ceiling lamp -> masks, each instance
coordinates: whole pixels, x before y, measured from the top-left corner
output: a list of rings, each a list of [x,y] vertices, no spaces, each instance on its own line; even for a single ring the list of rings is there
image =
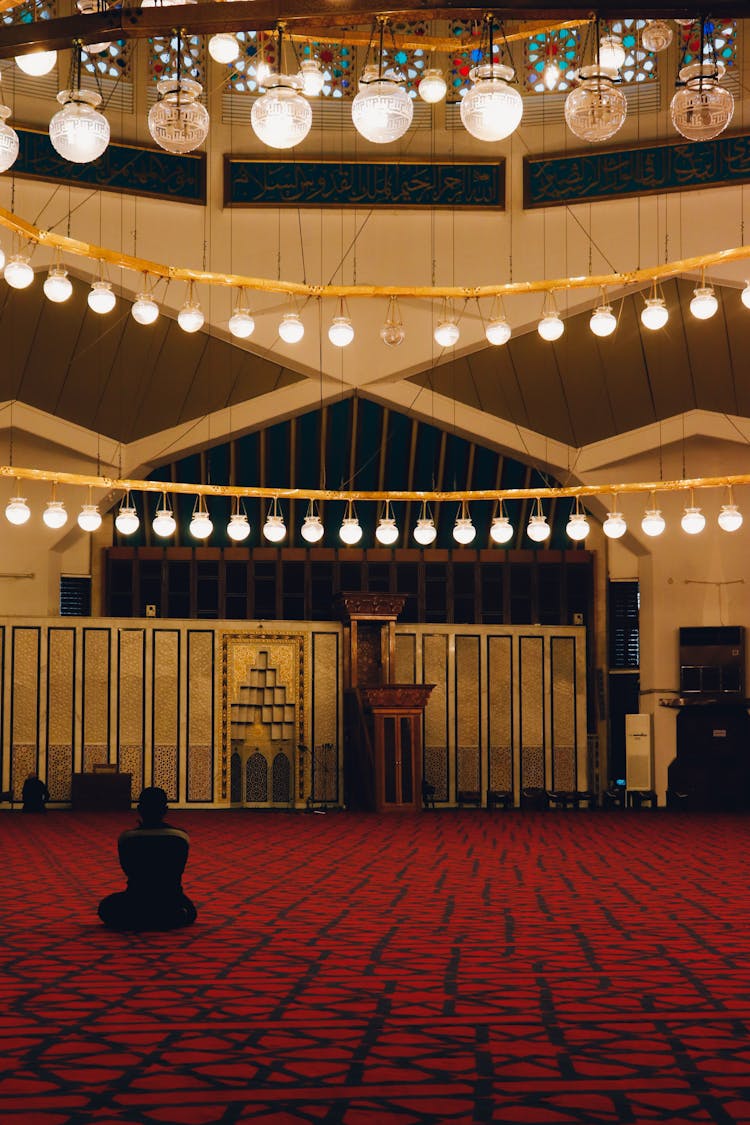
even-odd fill
[[[9,286],[15,289],[24,289],[30,286],[34,278],[34,272],[30,264],[30,255],[18,252],[10,257],[4,269],[4,277]]]
[[[320,516],[315,511],[315,506],[314,501],[310,500],[308,504],[308,509],[300,532],[305,541],[312,544],[319,542],[323,538],[324,530]]]
[[[734,109],[734,98],[730,91],[720,86],[720,80],[724,73],[724,65],[717,61],[696,61],[679,70],[679,87],[673,97],[670,106],[672,122],[677,132],[687,139],[693,141],[705,141],[713,139],[726,129],[732,118]]]
[[[277,28],[277,42],[276,63],[280,71],[269,73],[262,83],[267,92],[254,100],[251,111],[251,123],[253,131],[261,142],[274,149],[289,149],[301,143],[309,134],[312,124],[312,110],[302,93],[303,77],[280,72],[283,62],[283,38],[281,24]]]
[[[116,298],[110,282],[100,279],[92,284],[91,288],[87,296],[87,302],[90,309],[101,316],[112,311],[116,303]]]
[[[286,534],[286,529],[283,518],[279,511],[277,498],[274,498],[273,503],[263,527],[263,536],[274,544],[282,541]]]
[[[198,539],[203,540],[209,537],[213,531],[213,525],[206,504],[205,497],[201,494],[196,499],[189,528],[191,534]]]
[[[307,97],[316,97],[320,95],[323,89],[325,81],[325,76],[319,62],[316,58],[303,59],[300,63],[300,76],[302,83],[302,93]]]
[[[731,486],[728,486],[728,502],[722,506],[718,518],[718,523],[721,529],[727,532],[733,532],[739,529],[742,525],[743,521],[743,517],[733,499]]]
[[[550,92],[554,90],[558,84],[561,76],[560,68],[557,59],[558,50],[556,41],[550,36],[546,36],[545,57],[545,61],[542,75],[542,79],[545,89]]]
[[[612,311],[611,306],[605,303],[604,292],[602,292],[602,303],[594,309],[590,319],[589,325],[593,334],[600,338],[605,338],[613,334],[617,326],[617,320]]]
[[[694,294],[690,302],[690,311],[693,316],[700,320],[706,320],[714,316],[718,309],[718,302],[713,287],[705,284],[705,276],[702,274],[701,285],[694,288]]]
[[[746,281],[745,286],[741,293],[741,300],[743,304],[746,308],[750,309],[750,281]]]
[[[574,506],[566,526],[566,532],[569,538],[575,542],[579,542],[584,540],[590,532],[590,528],[586,514],[581,507],[580,498],[576,495]]]
[[[52,499],[48,502],[42,517],[45,524],[51,529],[56,530],[62,528],[67,521],[68,517],[63,502]]]
[[[437,532],[433,519],[430,515],[426,502],[423,501],[420,515],[413,531],[413,536],[415,540],[420,546],[425,547],[430,545],[436,540]]]
[[[493,27],[493,16],[488,15],[484,18],[486,41],[486,62],[479,64],[468,73],[473,85],[461,100],[460,107],[461,120],[468,133],[479,140],[489,142],[501,141],[511,135],[519,125],[523,112],[523,101],[518,91],[506,84],[514,79],[515,73],[513,67],[494,61]]]
[[[208,41],[208,52],[212,59],[221,65],[228,65],[234,62],[239,58],[241,51],[239,42],[235,34],[231,32],[220,32],[210,37]]]
[[[550,292],[549,297],[550,308],[543,308],[542,316],[537,326],[537,330],[540,337],[547,342],[553,342],[560,338],[564,332],[564,324],[555,305],[554,294]]]
[[[5,510],[5,515],[9,522],[14,525],[19,526],[27,523],[30,517],[30,510],[25,498],[17,494],[7,504]]]
[[[82,504],[81,510],[77,518],[78,525],[83,531],[91,533],[99,529],[102,523],[102,517],[96,504],[91,503]]]
[[[429,104],[437,104],[445,98],[447,91],[447,84],[442,71],[438,68],[430,67],[425,70],[418,84],[418,93],[422,100]]]
[[[453,537],[456,542],[463,546],[471,544],[476,536],[476,530],[470,516],[467,502],[462,500],[453,530]]]
[[[335,346],[341,348],[348,346],[354,339],[354,329],[351,319],[345,312],[343,298],[339,303],[339,314],[333,318],[328,329],[328,337],[330,342]]]
[[[434,339],[440,348],[446,348],[454,346],[458,342],[460,335],[460,330],[456,319],[448,303],[448,299],[443,298],[441,317],[434,331]]]
[[[688,534],[693,535],[698,534],[703,531],[706,523],[705,517],[702,513],[701,508],[693,505],[693,495],[691,490],[691,504],[685,508],[681,521],[681,528]]]
[[[17,158],[19,150],[19,141],[18,136],[14,129],[7,124],[7,119],[11,113],[10,107],[0,104],[0,173],[4,172],[11,168]]]
[[[59,262],[50,268],[43,285],[45,296],[54,303],[62,303],[68,300],[72,294],[72,284],[68,276],[67,270]]]
[[[380,337],[385,344],[390,347],[396,347],[400,345],[405,338],[405,331],[401,317],[397,298],[394,296],[390,296],[385,321],[380,330]]]
[[[641,33],[641,44],[647,51],[658,53],[668,48],[673,38],[672,30],[664,20],[658,19],[646,20],[646,24]]]
[[[31,77],[41,77],[50,73],[57,63],[57,51],[45,51],[41,48],[37,48],[25,54],[15,57],[16,65],[26,74]]]
[[[511,327],[504,315],[499,315],[488,321],[485,326],[485,336],[490,345],[499,346],[506,344],[511,337],[512,331]]]
[[[626,58],[626,52],[623,46],[622,38],[618,34],[610,33],[602,36],[599,43],[598,62],[599,66],[607,70],[619,71],[625,62]]]
[[[171,509],[168,505],[165,491],[162,495],[161,507],[157,509],[155,516],[152,523],[152,528],[155,534],[162,538],[170,537],[176,531],[176,523]]]
[[[531,515],[526,530],[527,536],[533,541],[539,543],[546,541],[549,537],[551,533],[551,529],[548,524],[542,508],[541,498],[537,497],[536,500],[535,512]]]
[[[232,513],[226,530],[228,537],[234,542],[243,542],[250,536],[250,528],[248,518],[245,512],[236,511]]]
[[[82,15],[93,14],[97,14],[108,10],[108,6],[105,0],[77,0],[77,5],[78,10]],[[88,54],[100,54],[108,50],[111,45],[111,41],[101,41],[103,42],[85,43],[84,48]]]
[[[669,318],[669,313],[664,298],[657,293],[657,283],[654,279],[652,287],[651,296],[645,299],[645,306],[641,312],[641,323],[649,330],[657,330],[665,326]]]
[[[350,546],[356,545],[361,540],[363,532],[358,519],[354,511],[353,503],[350,499],[347,503],[346,512],[339,530],[339,536],[343,543]]]
[[[246,306],[244,288],[240,288],[239,294],[233,312],[228,321],[228,328],[231,335],[236,338],[245,339],[252,335],[255,328],[255,322],[253,317]]]
[[[137,296],[131,308],[131,314],[137,323],[143,325],[149,325],[154,323],[157,319],[159,315],[159,309],[157,304],[151,295],[148,291],[142,291]]]
[[[386,499],[383,515],[379,521],[378,525],[375,532],[375,536],[378,542],[385,546],[392,546],[398,540],[399,532],[390,508],[390,502]]]
[[[0,270],[4,270],[5,265],[6,261],[6,257],[4,249],[0,245]]]
[[[576,79],[581,84],[567,95],[564,107],[565,119],[570,130],[579,139],[593,143],[606,141],[617,133],[624,123],[627,113],[627,102],[624,93],[614,85],[616,73],[597,65],[581,67],[576,73]]]
[[[115,526],[117,531],[123,535],[130,535],[134,533],[138,530],[140,523],[136,508],[129,491],[128,491],[122,501],[115,520]]]
[[[304,335],[304,326],[298,313],[293,310],[284,314],[279,325],[278,330],[279,337],[286,343],[291,344],[295,344],[301,341]]]
[[[179,34],[177,40],[177,76],[160,80],[157,84],[159,97],[148,113],[148,126],[151,137],[165,151],[175,154],[185,154],[193,151],[203,143],[208,135],[210,123],[208,111],[198,99],[203,89],[200,83],[189,78],[181,78],[181,65],[182,53]]]
[[[613,510],[609,512],[602,526],[602,530],[607,537],[611,539],[619,539],[627,532],[627,524],[622,514],[616,510],[617,497],[614,497],[614,503]]]
[[[489,533],[492,540],[498,544],[504,544],[510,542],[514,535],[514,529],[510,522],[508,517],[503,513],[502,503],[501,501],[500,515],[493,518]]]
[[[191,334],[200,330],[205,322],[205,318],[199,302],[194,295],[194,284],[192,280],[188,282],[188,293],[184,304],[180,310],[177,318],[179,326],[186,332]]]
[[[367,64],[359,80],[359,90],[352,102],[352,121],[357,132],[366,140],[379,144],[392,143],[404,136],[411,124],[413,116],[413,103],[404,87],[403,75],[393,70],[383,71],[382,64]]]
[[[642,531],[648,536],[654,538],[662,534],[666,527],[666,523],[659,509],[655,507],[654,493],[652,492],[650,498],[650,503],[641,522]]]
[[[49,125],[49,134],[52,145],[58,154],[71,162],[81,164],[93,162],[104,153],[110,141],[110,128],[106,117],[96,109],[101,102],[101,96],[93,90],[81,88],[81,45],[78,41],[72,51],[70,88],[60,92],[56,97],[62,107],[52,118]]]

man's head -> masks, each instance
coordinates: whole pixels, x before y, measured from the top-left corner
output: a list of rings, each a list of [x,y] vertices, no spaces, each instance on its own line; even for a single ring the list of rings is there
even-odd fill
[[[159,824],[163,819],[168,806],[168,799],[165,791],[159,787],[148,787],[141,790],[137,807],[144,825],[152,825]]]

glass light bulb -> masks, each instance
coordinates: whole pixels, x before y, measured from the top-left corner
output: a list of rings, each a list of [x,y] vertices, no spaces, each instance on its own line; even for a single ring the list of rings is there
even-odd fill
[[[386,517],[382,517],[379,522],[375,532],[375,536],[378,542],[385,546],[391,546],[398,540],[399,534],[394,518]]]
[[[547,522],[546,516],[542,514],[535,514],[530,517],[526,532],[528,536],[532,541],[539,542],[543,542],[549,537],[551,530]]]
[[[699,507],[690,506],[686,508],[681,520],[681,527],[687,533],[692,535],[700,533],[705,527],[706,520]]]
[[[600,305],[593,312],[590,319],[590,329],[597,337],[604,338],[610,336],[615,330],[617,326],[617,322],[616,318],[612,312],[611,306],[605,305]]]
[[[485,336],[489,343],[493,345],[498,346],[506,344],[511,337],[512,332],[511,327],[505,317],[498,317],[488,322],[485,327]]]
[[[581,541],[586,538],[590,530],[587,518],[585,514],[580,512],[571,514],[571,515],[566,527],[567,535],[574,541]]]
[[[647,509],[641,523],[642,532],[651,537],[656,537],[662,534],[666,527],[666,523],[659,509]]]
[[[42,516],[44,523],[51,529],[59,529],[64,526],[67,521],[68,516],[62,501],[49,501]]]
[[[507,516],[500,516],[493,518],[490,530],[490,536],[495,543],[502,544],[507,543],[513,538],[514,530]]]
[[[328,337],[331,343],[337,347],[344,347],[349,345],[352,341],[354,337],[354,329],[350,318],[346,316],[338,316],[333,318],[328,330]]]
[[[280,74],[270,74],[264,85],[268,92],[255,99],[251,111],[251,125],[258,139],[269,147],[277,149],[287,149],[296,146],[306,138],[312,125],[312,108],[300,92],[301,82],[296,77]]]
[[[159,315],[159,309],[157,304],[148,292],[141,292],[136,298],[131,309],[131,313],[136,322],[142,325],[149,325],[154,323]]]
[[[308,543],[318,543],[324,534],[324,528],[319,515],[307,515],[301,528],[301,535]]]
[[[228,326],[230,334],[236,338],[245,339],[252,335],[255,328],[255,322],[253,317],[246,309],[237,307],[228,321]]]
[[[288,312],[282,318],[278,330],[279,337],[285,342],[289,344],[295,344],[302,340],[304,333],[304,326],[299,315],[294,312]]]
[[[547,91],[553,91],[558,83],[561,76],[560,70],[556,63],[550,60],[545,64],[542,76],[543,83]]]
[[[601,37],[600,41],[598,62],[600,66],[606,69],[617,71],[623,66],[626,58],[626,53],[620,36],[613,34],[609,34]]]
[[[385,344],[390,347],[396,347],[400,345],[405,338],[405,330],[403,325],[400,321],[392,320],[387,320],[380,329],[380,337]]]
[[[197,510],[193,514],[189,527],[190,532],[194,537],[202,540],[208,538],[211,534],[213,530],[213,524],[207,511]]]
[[[684,85],[676,91],[671,101],[670,107],[672,122],[677,132],[690,141],[704,141],[713,139],[726,129],[732,118],[734,110],[734,98],[730,91],[718,84],[724,72],[723,63],[717,67],[710,63],[694,62],[680,70],[679,79]]]
[[[43,284],[43,289],[46,297],[51,301],[55,303],[62,303],[68,300],[72,294],[72,284],[64,267],[58,265],[50,268],[48,275]]]
[[[439,103],[445,98],[447,91],[447,84],[442,71],[437,68],[427,68],[424,72],[419,82],[418,89],[418,94],[426,103],[431,104]]]
[[[77,519],[78,524],[81,529],[87,532],[94,532],[102,525],[102,518],[97,506],[93,504],[84,504],[82,507]]]
[[[112,290],[111,284],[106,281],[100,280],[93,283],[87,297],[87,302],[90,309],[97,314],[103,315],[112,311],[116,303],[116,297]]]
[[[641,313],[641,322],[648,330],[657,330],[665,326],[669,318],[669,313],[663,298],[646,298],[645,306]]]
[[[426,518],[419,518],[413,532],[413,536],[416,542],[423,546],[427,546],[431,544],[436,540],[437,532],[432,518],[424,517]]]
[[[469,77],[473,84],[460,102],[460,114],[462,122],[467,131],[478,140],[492,142],[503,140],[512,134],[520,123],[523,112],[523,101],[517,90],[507,85],[515,76],[513,68],[494,62],[480,65],[470,71]]]
[[[25,498],[17,496],[9,501],[5,509],[5,513],[6,517],[11,524],[18,526],[25,524],[30,518],[30,510]]]
[[[564,324],[557,311],[544,313],[537,326],[537,331],[541,338],[548,342],[552,342],[560,338],[564,331]]]
[[[750,281],[746,281],[745,286],[741,293],[741,300],[743,304],[746,308],[750,309]]]
[[[157,510],[155,517],[152,523],[152,528],[155,534],[163,538],[171,536],[176,531],[176,522],[170,509],[165,506]]]
[[[476,534],[476,530],[470,517],[458,517],[453,528],[453,537],[455,541],[462,545],[469,545],[475,538]]]
[[[0,173],[8,170],[16,161],[19,150],[19,141],[17,133],[5,122],[11,112],[10,108],[4,105],[0,105]]]
[[[188,300],[179,311],[177,320],[180,327],[187,333],[194,333],[200,330],[204,324],[205,318],[199,303],[193,300]]]
[[[663,51],[671,44],[673,37],[673,31],[664,20],[655,19],[647,21],[641,33],[641,44],[648,51],[655,53]]]
[[[236,36],[231,32],[220,32],[210,37],[208,41],[208,50],[211,58],[219,64],[228,65],[236,61],[240,57],[241,48]]]
[[[718,524],[725,532],[733,532],[737,530],[742,526],[743,518],[736,505],[735,503],[722,505],[718,518]]]
[[[140,525],[140,521],[135,506],[132,505],[122,504],[115,519],[115,526],[118,532],[123,535],[130,535],[137,531]]]
[[[458,342],[460,335],[460,331],[456,322],[452,320],[446,320],[440,322],[436,327],[434,331],[434,337],[435,341],[441,348],[445,348],[453,346]]]
[[[400,139],[407,131],[413,119],[413,103],[401,79],[391,71],[379,75],[378,65],[367,65],[359,82],[359,91],[352,102],[351,114],[355,129],[366,140],[380,144],[390,143]]]
[[[566,123],[573,134],[581,140],[596,143],[607,140],[616,134],[624,123],[627,115],[627,103],[625,94],[614,85],[615,72],[596,66],[588,66],[579,69],[575,75],[580,84],[567,95],[564,106]]]
[[[24,289],[32,284],[34,277],[34,271],[30,264],[29,256],[25,254],[20,253],[11,256],[6,265],[4,271],[4,277],[6,281],[12,288],[19,289]]]
[[[151,108],[148,115],[148,127],[153,140],[165,151],[176,154],[185,154],[193,151],[205,141],[210,127],[209,115],[204,105],[198,100],[202,92],[201,84],[191,79],[166,78],[158,82],[159,99]]]
[[[226,530],[229,538],[236,542],[241,542],[247,539],[250,534],[250,526],[246,514],[236,512],[230,516],[230,520]]]
[[[4,251],[2,247],[0,247],[0,271],[4,269],[6,261],[6,256]]]
[[[603,532],[608,538],[615,539],[621,538],[625,533],[627,529],[627,524],[622,514],[616,511],[608,512],[607,517],[602,526]]]
[[[316,97],[322,92],[325,80],[325,76],[317,59],[304,59],[300,64],[300,78],[302,82],[302,93],[307,97]]]
[[[40,77],[49,74],[57,63],[57,51],[48,51],[38,48],[15,58],[16,65],[27,75],[33,77]]]
[[[91,163],[103,154],[110,141],[110,128],[106,117],[95,108],[101,103],[101,96],[90,89],[63,90],[56,96],[63,108],[51,118],[49,129],[50,142],[61,157],[75,163]]]
[[[705,320],[711,318],[716,312],[718,308],[718,302],[713,289],[711,286],[698,286],[694,291],[694,295],[690,302],[690,310],[692,315],[700,320]]]
[[[360,541],[363,533],[357,517],[348,516],[343,519],[339,532],[340,539],[347,545],[354,545]]]
[[[270,514],[267,518],[263,528],[263,534],[269,541],[274,543],[282,541],[286,534],[286,528],[282,516]]]

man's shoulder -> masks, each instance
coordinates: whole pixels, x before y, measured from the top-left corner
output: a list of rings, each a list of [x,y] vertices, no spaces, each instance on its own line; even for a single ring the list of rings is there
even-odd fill
[[[157,828],[146,828],[138,827],[125,830],[119,837],[121,843],[129,840],[149,838],[178,838],[189,844],[189,836],[183,829],[167,825]]]

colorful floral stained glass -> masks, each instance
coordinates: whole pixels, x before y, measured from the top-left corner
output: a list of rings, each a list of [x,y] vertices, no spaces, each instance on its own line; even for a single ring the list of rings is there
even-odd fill
[[[393,47],[385,38],[384,44],[384,68],[392,68],[404,76],[406,88],[412,98],[416,98],[419,81],[425,69],[429,66],[430,52],[419,48],[402,49]],[[429,25],[424,21],[411,22],[403,21],[396,21],[391,26],[394,36],[412,39],[427,35]],[[377,62],[377,52],[372,60]]]
[[[121,78],[130,80],[134,41],[119,40],[111,42],[106,51],[93,54],[83,49],[81,55],[82,67],[88,73],[102,79],[116,80]]]
[[[352,46],[339,43],[305,43],[300,51],[300,58],[318,58],[324,75],[324,84],[321,92],[322,96],[336,99],[353,97],[358,91],[357,79],[358,75],[356,50]]]
[[[2,12],[2,22],[6,25],[10,25],[35,22],[34,20],[55,18],[58,14],[56,0],[25,0],[27,1]]]
[[[605,28],[621,38],[626,55],[625,61],[620,69],[621,82],[628,84],[654,80],[657,76],[657,60],[655,54],[646,50],[641,44],[640,35],[647,21],[645,19],[627,19],[615,20],[608,24],[602,24],[602,34],[606,33]]]
[[[167,37],[157,37],[148,40],[148,68],[151,81],[155,83],[166,77],[171,77],[176,74],[176,54],[178,47],[178,35]],[[190,35],[181,37],[182,61],[182,77],[192,79],[204,85],[206,68],[204,41],[201,36]]]
[[[567,91],[571,88],[575,70],[578,65],[579,39],[575,29],[546,32],[539,32],[524,42],[525,69],[526,89],[538,93]]]
[[[253,32],[235,32],[240,45],[241,53],[238,59],[226,68],[230,71],[229,88],[234,93],[257,93],[262,87],[258,81],[258,67],[262,63],[272,71],[276,68],[276,36]]]
[[[448,35],[455,38],[457,42],[457,50],[450,55],[449,64],[447,102],[458,102],[471,85],[469,73],[482,59],[483,53],[481,49],[482,27],[477,21],[453,20],[448,23]],[[477,45],[469,47],[465,44],[469,38]],[[500,61],[495,50],[496,61]]]
[[[736,39],[737,23],[732,20],[709,20],[704,23],[704,57],[711,61],[711,44],[712,38],[717,61],[723,62],[726,69],[734,67],[736,59]],[[700,54],[701,32],[700,22],[696,21],[692,26],[681,28],[681,42],[682,48],[681,65],[685,66],[698,59]]]

